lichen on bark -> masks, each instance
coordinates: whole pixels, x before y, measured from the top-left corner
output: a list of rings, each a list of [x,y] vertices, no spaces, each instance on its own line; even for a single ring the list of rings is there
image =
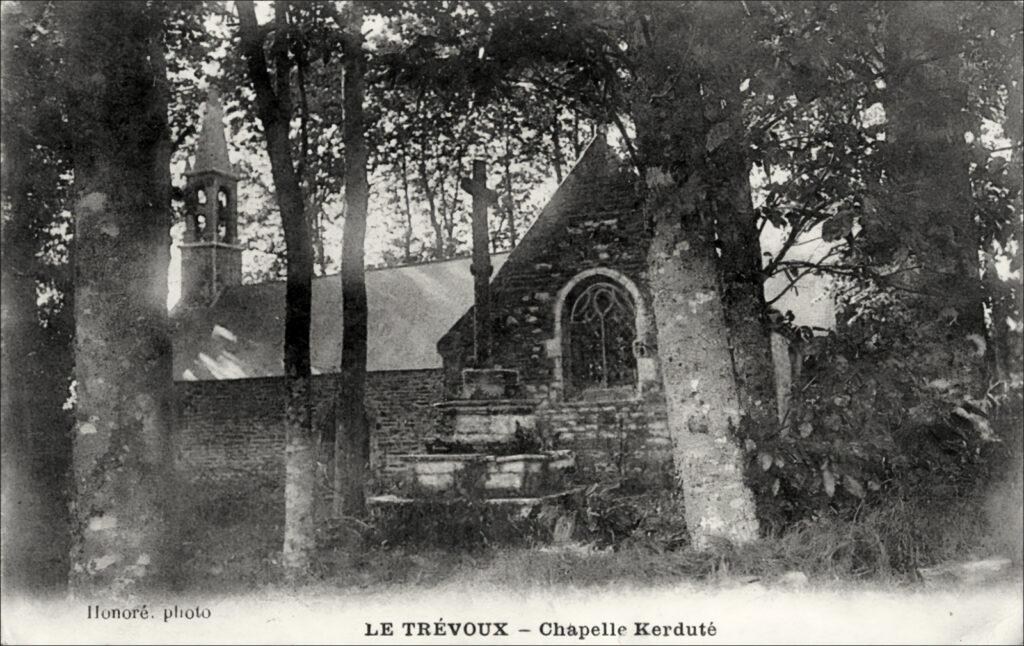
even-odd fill
[[[170,548],[172,523],[167,522],[175,494],[170,451],[172,364],[166,304],[170,214],[168,91],[162,45],[162,19],[142,3],[83,3],[62,5],[74,75],[69,92],[77,101],[80,124],[75,150],[75,369],[77,396],[73,465],[75,495],[70,584],[79,593],[133,594],[137,590],[167,585],[175,569]]]

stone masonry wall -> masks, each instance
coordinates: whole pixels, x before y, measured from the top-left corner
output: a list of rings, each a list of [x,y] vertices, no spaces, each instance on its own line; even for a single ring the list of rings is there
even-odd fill
[[[658,487],[670,485],[673,471],[671,445],[668,431],[665,404],[660,400],[635,400],[626,401],[586,402],[559,402],[542,406],[536,411],[539,432],[555,436],[555,447],[573,450],[577,458],[577,482],[590,482],[619,479],[628,480],[647,486]]]
[[[283,481],[284,438],[282,424],[285,394],[282,377],[238,380],[175,382],[178,405],[175,445],[177,469],[189,480],[217,481],[261,477],[271,481]],[[431,405],[442,399],[441,370],[370,372],[367,377],[367,406],[371,423],[371,465],[377,475],[386,477],[399,468],[394,454],[423,451],[422,442],[436,424],[437,412]],[[334,421],[330,401],[336,375],[316,375],[313,381],[314,423],[323,428],[333,426]]]

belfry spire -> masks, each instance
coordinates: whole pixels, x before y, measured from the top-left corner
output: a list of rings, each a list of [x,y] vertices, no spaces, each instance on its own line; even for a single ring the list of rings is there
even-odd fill
[[[234,168],[231,164],[229,158],[223,123],[224,111],[218,91],[214,88],[210,88],[207,95],[206,106],[195,151],[195,160],[187,174],[197,174],[215,172],[233,177],[237,175]]]

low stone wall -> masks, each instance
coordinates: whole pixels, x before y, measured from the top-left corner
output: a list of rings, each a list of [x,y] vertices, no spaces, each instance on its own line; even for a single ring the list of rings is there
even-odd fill
[[[629,400],[600,402],[578,401],[548,403],[537,409],[537,426],[540,433],[554,436],[556,448],[572,449],[577,457],[577,482],[604,481],[614,479],[630,479],[648,486],[663,486],[670,483],[673,471],[672,460],[672,444],[669,436],[664,402],[659,400],[631,399]]]
[[[189,480],[222,481],[241,479],[262,479],[274,482],[282,482],[284,448],[283,415],[286,392],[283,377],[238,380],[175,382],[178,410],[175,440],[177,469]],[[438,412],[432,405],[442,398],[441,370],[370,372],[367,379],[367,404],[371,425],[371,465],[378,476],[386,477],[402,467],[395,455],[423,452],[423,439],[437,423]],[[337,375],[316,375],[313,380],[314,423],[328,443],[333,439],[334,413],[331,403]]]

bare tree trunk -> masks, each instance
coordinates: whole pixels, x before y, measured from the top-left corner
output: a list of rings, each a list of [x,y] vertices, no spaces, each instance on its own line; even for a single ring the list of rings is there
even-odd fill
[[[169,163],[168,90],[163,54],[161,18],[142,3],[83,2],[65,5],[74,97],[81,139],[75,153],[75,290],[77,407],[74,443],[75,529],[73,534],[71,585],[84,595],[97,591],[125,593],[160,585],[172,570],[164,506],[174,497],[171,475],[172,362],[166,302],[171,220]]]
[[[453,225],[453,219],[449,210],[449,205],[447,197],[446,169],[439,166],[438,171],[437,196],[438,212],[438,218],[445,232],[445,258],[450,256],[455,243]],[[458,190],[457,186],[452,189]]]
[[[358,2],[353,4],[344,40],[344,115],[343,134],[346,158],[345,185],[346,215],[344,226],[341,275],[343,300],[342,309],[343,330],[341,368],[337,405],[336,457],[334,502],[335,514],[360,517],[366,514],[365,487],[369,470],[370,452],[370,437],[365,408],[367,341],[367,304],[364,265],[364,247],[368,198],[367,162],[368,152],[365,134],[365,117],[364,108],[366,59],[361,31],[363,20],[362,6]]]
[[[430,185],[430,179],[425,160],[425,149],[421,149],[421,155],[418,161],[418,164],[422,188],[428,203],[428,214],[429,222],[434,232],[434,255],[435,259],[441,259],[444,257],[445,245],[445,238],[443,229],[440,221],[438,217],[434,192]]]
[[[511,167],[511,153],[510,134],[506,129],[505,141],[504,172],[504,186],[507,202],[507,219],[510,244],[509,248],[511,249],[515,247],[517,243],[517,233],[515,221],[514,200],[512,188]]]
[[[257,97],[257,111],[265,133],[277,200],[284,228],[287,260],[284,365],[286,386],[285,433],[285,526],[283,548],[283,560],[287,576],[297,578],[307,574],[315,547],[315,466],[317,443],[311,421],[311,381],[310,354],[311,292],[313,268],[312,244],[299,178],[296,172],[289,141],[291,110],[287,40],[284,36],[286,4],[275,3],[277,34],[274,43],[276,86],[269,73],[260,28],[257,23],[252,1],[237,2],[242,50]]]
[[[573,120],[571,141],[573,149],[574,155],[577,159],[582,153],[583,143],[580,138],[579,131],[579,116],[574,113]]]
[[[401,149],[401,173],[403,196],[403,201],[405,214],[404,249],[404,262],[408,263],[412,261],[411,247],[413,235],[413,223],[409,188],[406,147],[403,141]]]
[[[451,174],[453,183],[451,195],[451,200],[446,207],[443,219],[447,238],[446,258],[454,255],[457,247],[455,237],[456,215],[461,196],[461,192],[459,189],[461,166],[464,154],[464,150],[460,150],[456,156],[455,166],[454,164],[455,172]]]
[[[556,115],[552,123],[552,164],[555,174],[557,183],[561,184],[563,177],[563,171],[564,159],[561,144],[561,125],[559,116]]]

